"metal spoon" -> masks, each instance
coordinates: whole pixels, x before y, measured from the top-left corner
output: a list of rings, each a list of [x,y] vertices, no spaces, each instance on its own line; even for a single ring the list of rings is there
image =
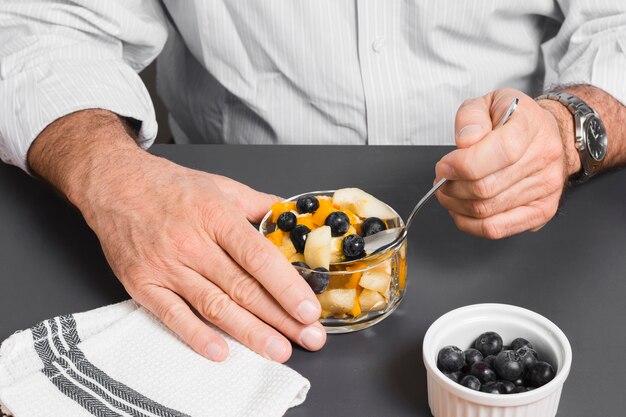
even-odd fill
[[[365,253],[370,254],[380,252],[396,244],[405,238],[409,228],[417,213],[421,208],[430,198],[448,179],[444,178],[439,181],[421,198],[412,211],[409,216],[406,223],[403,227],[397,227],[388,229],[366,237],[364,238],[365,244]],[[495,129],[505,124],[513,113],[519,103],[519,99],[515,97],[504,114],[500,117],[494,128]]]

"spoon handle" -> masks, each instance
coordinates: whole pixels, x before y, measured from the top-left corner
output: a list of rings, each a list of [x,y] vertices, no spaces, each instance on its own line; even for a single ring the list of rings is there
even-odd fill
[[[414,208],[410,214],[404,227],[404,230],[408,230],[415,216],[420,209],[431,197],[447,180],[446,178],[443,178],[435,184],[421,199]],[[509,119],[517,107],[519,102],[519,98],[515,97],[510,104],[506,111],[502,115],[496,123],[494,129],[498,128],[505,124]]]

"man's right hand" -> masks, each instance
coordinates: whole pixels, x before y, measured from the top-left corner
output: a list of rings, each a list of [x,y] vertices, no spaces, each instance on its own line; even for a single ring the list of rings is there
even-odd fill
[[[228,347],[220,334],[202,321],[193,311],[190,306],[204,318],[259,354],[279,362],[285,362],[291,355],[291,346],[285,336],[309,350],[318,350],[325,344],[326,334],[319,323],[320,305],[310,288],[275,246],[254,229],[249,222],[258,222],[278,197],[261,193],[231,179],[185,168],[141,150],[131,137],[132,133],[118,116],[103,110],[87,110],[63,117],[46,128],[30,148],[29,163],[32,170],[50,182],[81,210],[87,222],[97,235],[110,265],[131,296],[154,314],[198,353],[212,360],[220,361],[227,357]]]

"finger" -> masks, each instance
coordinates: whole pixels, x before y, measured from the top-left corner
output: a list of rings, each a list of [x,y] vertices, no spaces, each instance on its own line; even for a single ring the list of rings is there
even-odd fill
[[[491,94],[487,96],[465,100],[458,109],[455,120],[455,140],[458,148],[466,148],[481,140],[486,134],[492,130],[492,125],[489,108],[489,104],[491,100]]]
[[[317,299],[308,284],[303,280],[295,269],[273,244],[247,223],[233,214],[224,226],[215,231],[213,237],[218,245],[224,249],[236,263],[240,265],[266,289],[290,315],[304,324],[310,324],[318,320],[321,312],[321,308]]]
[[[540,156],[536,150],[529,150],[519,162],[515,164],[476,180],[464,180],[448,181],[440,190],[441,193],[453,198],[473,200],[478,199],[490,199],[510,188],[524,179],[546,171],[546,160]],[[560,174],[557,179],[553,174],[549,179],[555,181],[562,185],[564,180]]]
[[[489,133],[479,142],[468,148],[454,150],[443,157],[436,165],[436,175],[452,180],[477,180],[517,163],[524,155],[533,140],[526,126],[526,119],[515,113],[507,124]]]
[[[460,199],[448,196],[444,193],[436,195],[442,206],[458,214],[479,219],[484,219],[517,207],[528,205],[533,202],[554,194],[560,195],[562,187],[558,170],[554,170],[554,173],[548,173],[542,172],[538,175],[525,178],[515,184],[510,188],[498,194],[491,198],[483,199]],[[554,180],[550,179],[550,176],[554,177]]]
[[[555,203],[553,197],[548,199],[534,203],[533,205],[517,207],[511,210],[493,216],[485,219],[478,219],[451,212],[450,213],[455,223],[460,230],[469,234],[490,239],[499,239],[511,236],[518,233],[540,227],[546,224],[555,214],[558,201]]]
[[[165,288],[154,286],[149,289],[133,296],[138,302],[150,311],[157,317],[172,331],[176,334],[189,346],[199,354],[213,361],[224,361],[228,355],[228,346],[221,335],[198,318],[184,301],[176,294]]]
[[[184,275],[185,285],[179,285],[179,295],[188,300],[195,309],[205,318],[240,342],[259,354],[269,359],[284,363],[291,356],[291,345],[285,337],[250,312],[240,306],[218,287],[210,281],[205,279],[194,271],[188,269],[180,275]]]
[[[191,261],[188,266],[202,276],[194,276],[193,282],[183,284],[193,288],[202,288],[207,279],[217,286],[230,296],[236,303],[279,331],[293,341],[307,349],[313,351],[321,349],[326,341],[326,334],[320,323],[316,322],[308,326],[302,324],[289,315],[257,281],[225,254],[215,251],[211,251],[211,255],[202,262],[195,260]],[[174,290],[179,291],[177,283]]]
[[[189,259],[186,263],[187,267],[199,273],[203,281],[207,279],[219,287],[233,299],[236,303],[276,329],[293,341],[307,349],[314,351],[322,348],[326,340],[326,333],[318,321],[309,326],[304,325],[290,316],[262,286],[257,280],[252,277],[229,257],[218,248],[208,251],[206,255],[200,258]],[[201,287],[203,282],[194,280],[193,286]],[[299,275],[297,279],[302,279]]]

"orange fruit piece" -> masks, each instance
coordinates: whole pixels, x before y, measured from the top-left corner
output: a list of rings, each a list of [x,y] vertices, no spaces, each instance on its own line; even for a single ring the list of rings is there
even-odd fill
[[[297,224],[306,226],[312,231],[317,228],[317,224],[316,226],[313,219],[313,215],[309,213],[309,214],[302,215],[297,217]]]
[[[278,202],[274,204],[271,206],[272,218],[272,223],[276,223],[278,218],[282,213],[293,210],[295,211],[296,209],[296,203],[294,202],[288,202],[284,201],[286,202]]]
[[[355,317],[359,316],[362,312],[359,300],[360,292],[361,294],[362,289],[358,288],[356,292],[355,298],[354,305],[350,313],[353,317]]]
[[[329,214],[337,210],[333,207],[332,200],[328,199],[319,199],[319,207],[312,216],[314,222],[316,226],[321,226],[325,224],[325,220]]]
[[[277,228],[276,229],[276,230],[266,235],[266,236],[275,246],[280,247],[282,243],[284,236],[285,233],[281,230]]]

